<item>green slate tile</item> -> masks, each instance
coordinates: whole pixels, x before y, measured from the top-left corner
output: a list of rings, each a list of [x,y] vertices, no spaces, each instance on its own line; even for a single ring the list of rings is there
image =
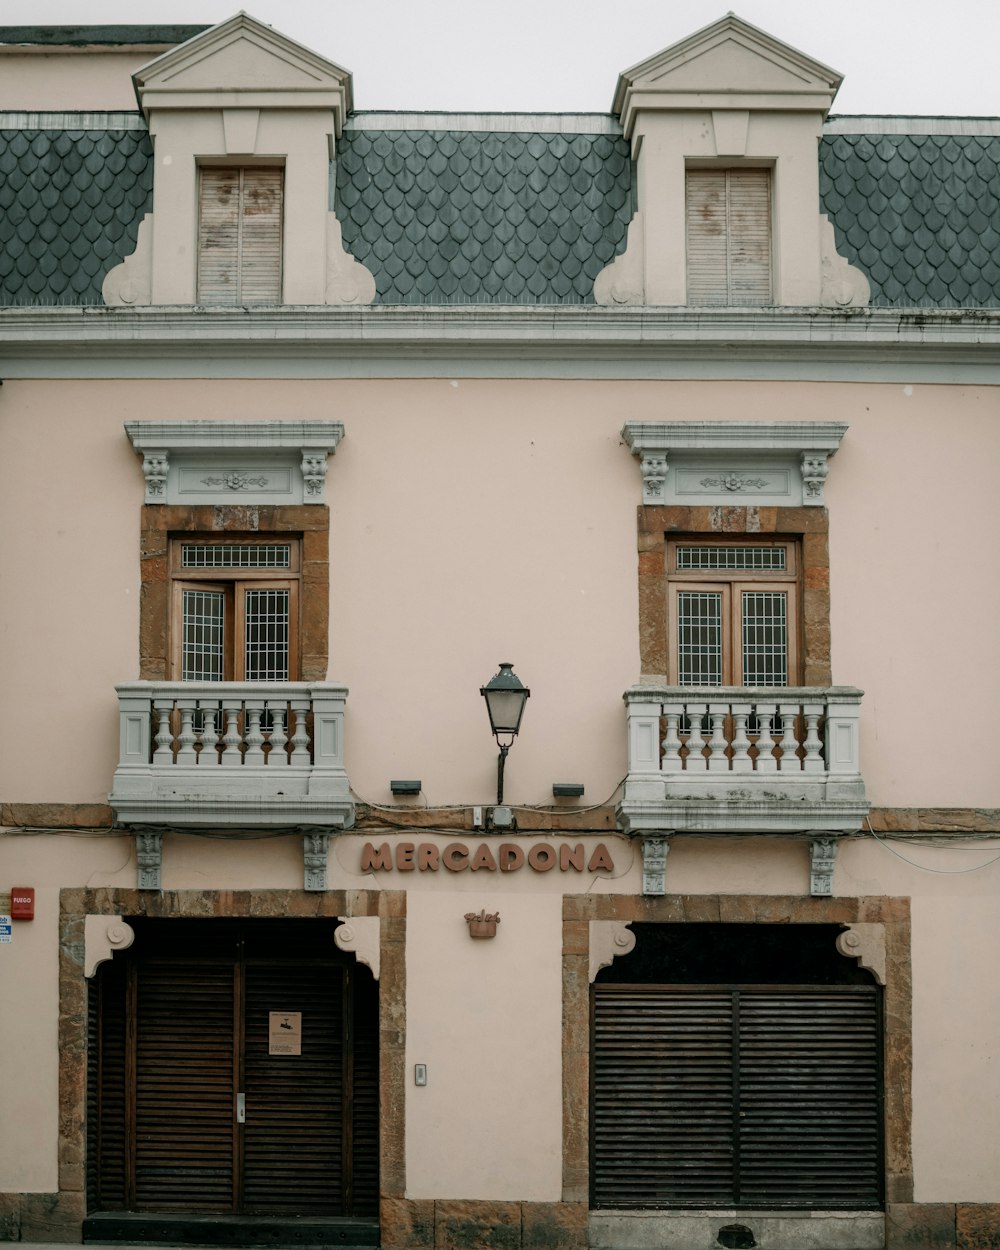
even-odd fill
[[[135,131],[0,131],[0,304],[100,304],[103,276],[134,250],[139,223],[152,204],[152,148],[147,134]]]
[[[833,223],[838,251],[867,274],[872,288],[871,304],[887,306],[1000,307],[1000,266],[997,259],[1000,240],[1000,136],[893,135],[889,136],[836,135],[820,140],[821,203]]]
[[[345,248],[373,271],[380,303],[593,303],[593,281],[599,271],[624,247],[632,206],[632,168],[626,143],[615,136],[428,131],[347,132],[340,141],[337,156],[335,208],[341,221]],[[403,267],[376,253],[371,228],[377,202],[364,191],[373,185],[392,215],[394,244],[407,243]]]

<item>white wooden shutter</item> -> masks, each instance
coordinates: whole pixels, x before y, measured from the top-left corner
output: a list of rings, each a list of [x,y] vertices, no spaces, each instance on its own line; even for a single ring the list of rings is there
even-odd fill
[[[766,169],[696,169],[687,171],[686,185],[687,292],[689,305],[760,305],[771,303],[771,238],[770,171]]]
[[[281,303],[281,253],[283,170],[279,167],[241,168],[227,167],[201,169],[198,257],[198,299],[200,303],[238,305],[254,303]]]

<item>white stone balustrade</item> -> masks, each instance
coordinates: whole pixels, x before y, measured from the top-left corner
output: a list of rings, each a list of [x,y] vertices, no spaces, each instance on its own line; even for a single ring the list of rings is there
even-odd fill
[[[648,832],[682,828],[708,832],[855,831],[868,810],[860,768],[859,722],[862,691],[852,687],[786,687],[776,688],[639,686],[625,692],[628,730],[628,772],[619,814],[627,831]]]
[[[119,824],[190,826],[194,825],[347,828],[353,823],[353,808],[344,762],[343,742],[346,688],[335,683],[133,682],[117,686],[120,720],[120,750],[110,800]]]

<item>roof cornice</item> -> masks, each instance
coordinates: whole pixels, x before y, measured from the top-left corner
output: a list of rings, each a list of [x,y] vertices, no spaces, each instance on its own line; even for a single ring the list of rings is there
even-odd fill
[[[888,376],[911,381],[931,367],[940,375],[924,380],[1000,382],[1000,309],[713,309],[585,306],[311,307],[212,309],[152,306],[143,308],[8,308],[0,310],[0,376],[227,376],[438,376],[464,361],[468,375],[628,377],[682,376],[753,377],[849,375],[879,365]]]

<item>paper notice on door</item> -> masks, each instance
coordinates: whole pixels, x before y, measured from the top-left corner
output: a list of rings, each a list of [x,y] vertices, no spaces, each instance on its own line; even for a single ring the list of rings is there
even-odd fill
[[[270,1012],[268,1036],[269,1043],[268,1054],[274,1055],[301,1056],[302,1030],[302,1012]]]

